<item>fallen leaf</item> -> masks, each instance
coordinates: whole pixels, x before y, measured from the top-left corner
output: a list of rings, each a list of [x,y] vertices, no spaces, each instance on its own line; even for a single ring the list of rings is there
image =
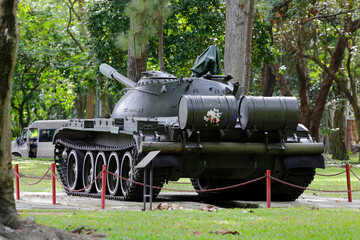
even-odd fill
[[[83,226],[80,227],[78,227],[71,231],[73,233],[77,234],[81,234],[84,228],[85,230],[85,227]]]
[[[236,231],[232,231],[225,229],[227,228],[223,228],[218,232],[223,235],[230,234],[234,235],[238,235],[240,234]]]
[[[200,231],[196,230],[194,230],[193,234],[196,236],[201,236],[202,235]]]
[[[167,209],[170,210],[179,210],[184,209],[178,204],[174,204],[170,205],[171,206]]]
[[[290,216],[286,216],[286,217],[281,220],[284,221],[291,219],[290,218]]]
[[[160,203],[157,207],[158,210],[165,210],[169,208],[169,205],[166,203]]]
[[[201,211],[216,212],[217,210],[217,208],[215,206],[211,205],[205,205],[207,206],[197,209]]]
[[[256,213],[252,210],[242,210],[241,213]]]

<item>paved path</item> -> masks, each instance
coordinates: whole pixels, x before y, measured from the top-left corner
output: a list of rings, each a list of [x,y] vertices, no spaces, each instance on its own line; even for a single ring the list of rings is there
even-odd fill
[[[100,209],[101,199],[68,196],[64,193],[57,193],[57,204],[53,206],[52,201],[51,193],[37,192],[26,192],[21,193],[20,200],[16,200],[16,206],[18,210],[43,209],[68,209],[91,210]],[[152,204],[155,209],[160,203],[175,204],[184,209],[196,209],[203,208],[210,204],[215,206],[218,208],[266,208],[266,202],[238,201],[220,201],[203,203],[203,199],[198,197],[196,193],[186,193],[164,192],[159,194],[158,199]],[[299,199],[293,202],[272,202],[270,207],[281,207],[283,208],[304,206],[310,208],[360,208],[360,200],[354,200],[350,203],[345,198],[326,198],[306,195],[302,195]],[[129,202],[123,201],[105,200],[105,210],[112,211],[139,211],[143,209],[143,202]],[[146,207],[150,207],[148,203]]]

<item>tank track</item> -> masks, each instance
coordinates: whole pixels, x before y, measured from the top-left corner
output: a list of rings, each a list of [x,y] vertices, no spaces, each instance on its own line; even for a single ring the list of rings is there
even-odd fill
[[[293,184],[304,187],[308,187],[308,185],[313,181],[316,170],[312,168],[296,168],[294,169],[290,169],[285,171],[283,176],[281,180]],[[297,199],[304,191],[303,189],[295,188],[278,182],[272,181],[272,199],[275,201],[293,201]]]
[[[259,181],[236,188],[214,192],[203,192],[197,193],[203,197],[208,198],[241,200],[260,201],[266,201],[266,180],[264,179]],[[299,186],[306,187],[312,182],[315,174],[315,169],[309,168],[297,168],[293,169],[285,170],[281,179],[283,181],[294,184]],[[272,201],[294,201],[305,191],[302,189],[296,188],[277,182],[273,180],[271,188],[271,197]],[[190,179],[195,190],[218,188],[234,185],[246,181],[236,180],[214,179],[210,179],[206,187],[202,188],[197,180],[198,179]]]
[[[122,146],[118,146],[114,147],[99,145],[92,143],[80,141],[76,141],[65,139],[57,139],[55,143],[54,157],[56,169],[60,177],[60,179],[63,185],[68,186],[67,173],[67,165],[66,160],[63,160],[62,153],[65,148],[73,149],[81,151],[101,151],[105,152],[120,151],[131,151],[135,155],[136,155],[134,147],[136,147],[134,143],[127,144]],[[132,184],[127,195],[125,196],[116,196],[106,195],[106,199],[112,200],[116,200],[120,201],[129,200],[141,201],[143,198],[143,186],[136,184]],[[169,172],[162,168],[158,168],[154,171],[153,182],[153,186],[162,187]],[[64,188],[65,192],[67,195],[84,197],[99,198],[101,194],[94,193],[76,192],[72,192]],[[141,169],[136,169],[134,176],[134,181],[138,182],[143,183],[143,173]],[[153,194],[155,198],[162,189],[153,189]]]

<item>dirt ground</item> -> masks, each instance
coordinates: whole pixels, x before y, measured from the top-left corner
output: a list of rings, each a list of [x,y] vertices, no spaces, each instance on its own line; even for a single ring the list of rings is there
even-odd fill
[[[25,192],[20,194],[20,199],[16,201],[16,206],[19,211],[34,209],[66,209],[93,210],[97,209],[101,210],[101,199],[97,198],[89,198],[72,196],[68,196],[64,193],[57,193],[56,198],[56,204],[52,205],[52,198],[51,193],[37,192]],[[194,193],[187,193],[165,192],[159,194],[158,198],[153,203],[153,209],[162,204],[174,205],[181,209],[194,209],[205,208],[210,204],[217,208],[266,208],[267,206],[266,202],[238,201],[226,201],[206,202]],[[360,209],[360,200],[353,200],[353,202],[348,202],[347,199],[341,198],[326,198],[307,195],[302,195],[299,199],[293,202],[272,202],[270,207],[285,208],[302,206],[310,208],[351,208]],[[105,211],[141,211],[143,208],[143,202],[129,202],[123,201],[105,200]],[[149,208],[149,203],[147,203],[147,208]]]

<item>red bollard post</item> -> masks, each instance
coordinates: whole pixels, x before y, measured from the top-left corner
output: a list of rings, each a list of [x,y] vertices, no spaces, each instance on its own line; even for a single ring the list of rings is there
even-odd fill
[[[267,174],[266,183],[266,194],[267,204],[267,208],[271,208],[271,177],[270,179],[271,174],[271,170],[266,170],[266,176]]]
[[[16,185],[16,199],[19,200],[20,198],[20,194],[19,179],[19,175],[18,164],[14,164],[16,165],[14,166],[16,174],[15,173]]]
[[[348,202],[352,202],[351,184],[350,177],[350,169],[349,164],[346,164],[346,172],[347,182],[348,198]]]
[[[52,204],[55,205],[56,203],[56,192],[55,177],[55,163],[53,163],[51,164],[52,178]]]
[[[102,181],[102,185],[101,200],[101,209],[104,209],[105,207],[105,202],[106,186],[106,178],[107,166],[105,165],[103,165]]]

